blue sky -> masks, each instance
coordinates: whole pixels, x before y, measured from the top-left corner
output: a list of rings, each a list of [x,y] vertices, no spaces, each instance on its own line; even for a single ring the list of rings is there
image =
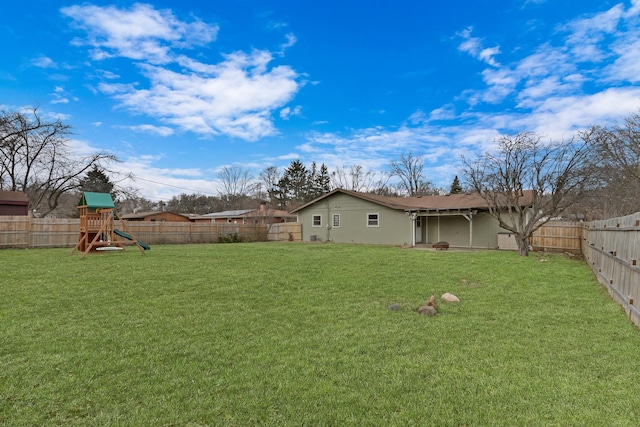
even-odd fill
[[[269,165],[284,168],[294,161],[325,163],[331,170],[358,164],[371,171],[383,171],[391,160],[409,152],[424,157],[426,179],[446,189],[459,171],[460,158],[490,149],[496,136],[530,130],[552,139],[568,138],[593,124],[609,125],[639,110],[640,95],[640,1],[562,0],[345,1],[233,0],[199,2],[159,1],[146,3],[114,2],[71,2],[38,0],[5,4],[0,19],[0,103],[5,110],[38,105],[42,114],[62,117],[74,129],[71,144],[76,153],[108,149],[124,162],[113,167],[138,178],[132,185],[151,200],[164,200],[183,192],[217,193],[216,176],[223,166],[242,166],[256,176]]]

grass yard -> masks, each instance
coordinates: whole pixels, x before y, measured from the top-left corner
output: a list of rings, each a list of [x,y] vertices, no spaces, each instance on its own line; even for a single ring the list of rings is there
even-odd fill
[[[508,252],[431,252],[390,247],[320,244],[255,243],[251,244],[156,246],[143,257],[134,247],[123,253],[108,253],[82,258],[66,249],[0,251],[0,426],[240,426],[273,425],[344,426],[417,425],[454,426],[638,426],[640,417],[640,395],[635,374],[640,372],[640,334],[595,279],[586,264],[556,256],[522,258]],[[452,291],[462,300],[459,304],[441,303],[437,317],[418,316],[416,309],[432,294],[438,295]],[[396,302],[402,306],[396,312],[387,308]]]

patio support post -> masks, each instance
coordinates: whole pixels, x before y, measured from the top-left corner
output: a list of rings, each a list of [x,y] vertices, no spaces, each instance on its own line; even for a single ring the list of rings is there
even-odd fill
[[[464,218],[468,220],[469,222],[469,248],[472,249],[473,229],[473,215],[470,211],[469,214],[463,214]]]
[[[411,229],[412,243],[412,247],[416,247],[416,223],[417,213],[413,212],[410,212],[409,215],[411,222]]]

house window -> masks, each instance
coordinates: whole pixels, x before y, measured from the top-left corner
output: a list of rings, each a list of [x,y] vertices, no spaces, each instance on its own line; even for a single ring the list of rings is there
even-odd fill
[[[339,228],[340,226],[340,214],[333,214],[332,221],[332,226],[335,228]]]
[[[322,219],[321,221],[322,216],[318,214],[316,214],[312,216],[312,226],[315,227],[321,227],[322,225]]]
[[[377,213],[368,213],[367,216],[367,227],[379,227],[379,214]]]

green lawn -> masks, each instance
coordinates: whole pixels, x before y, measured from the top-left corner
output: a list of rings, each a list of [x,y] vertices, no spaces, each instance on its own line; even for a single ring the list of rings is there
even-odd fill
[[[640,372],[640,333],[596,281],[586,263],[553,256],[522,258],[507,252],[433,252],[387,247],[323,244],[250,243],[242,244],[155,246],[144,257],[136,250],[82,257],[65,249],[0,251],[0,426],[92,425],[139,426],[371,425],[496,426],[637,426],[640,422],[640,394],[635,373]],[[463,301],[458,304],[441,303],[437,317],[418,316],[415,309],[431,295],[452,292]],[[398,311],[387,309],[393,303],[402,304]]]

